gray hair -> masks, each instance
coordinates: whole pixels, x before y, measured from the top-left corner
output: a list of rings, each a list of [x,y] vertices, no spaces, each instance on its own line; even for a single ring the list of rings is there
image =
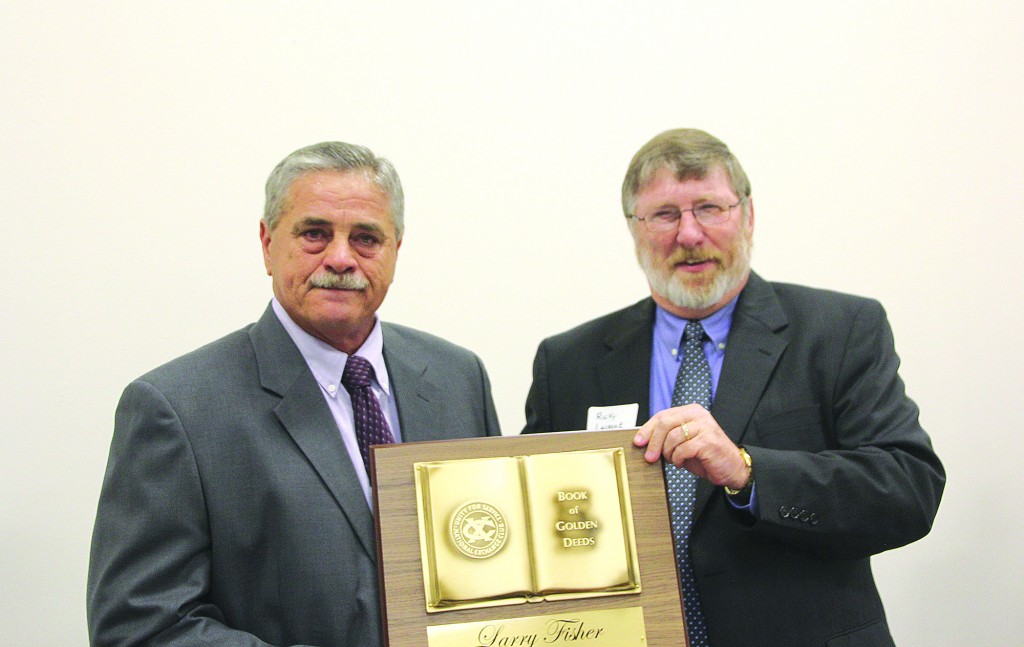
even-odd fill
[[[306,173],[325,170],[343,172],[360,171],[387,196],[390,212],[396,231],[396,238],[401,240],[404,230],[404,195],[398,174],[391,162],[384,158],[378,157],[368,148],[342,142],[323,142],[296,150],[281,161],[273,170],[267,180],[265,190],[266,195],[263,221],[270,230],[274,229],[287,204],[288,192],[293,182],[300,176]]]
[[[741,199],[751,196],[751,184],[739,162],[724,143],[706,132],[696,129],[675,129],[663,132],[646,143],[634,156],[628,168],[622,187],[622,205],[626,217],[634,215],[637,194],[649,183],[656,172],[664,167],[672,170],[679,181],[702,179],[718,167],[723,167],[730,179],[734,191]],[[744,201],[744,216],[748,213],[749,201]]]

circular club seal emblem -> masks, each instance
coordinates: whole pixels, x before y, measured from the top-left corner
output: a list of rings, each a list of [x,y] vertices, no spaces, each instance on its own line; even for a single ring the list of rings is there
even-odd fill
[[[481,502],[470,502],[457,509],[452,518],[450,528],[452,541],[459,552],[468,557],[478,559],[489,558],[501,550],[507,539],[507,526],[502,513],[492,505]]]

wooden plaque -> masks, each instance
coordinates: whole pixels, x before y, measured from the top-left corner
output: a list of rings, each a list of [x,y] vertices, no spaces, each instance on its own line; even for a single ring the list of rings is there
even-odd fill
[[[649,464],[632,444],[634,430],[557,433],[373,446],[371,458],[374,491],[384,644],[393,647],[465,647],[569,643],[595,647],[637,645],[660,647],[688,645],[661,463]],[[612,562],[624,564],[595,589],[588,589],[588,572],[586,553],[596,550],[588,536],[604,531],[613,541],[600,540],[601,549],[613,544]],[[475,515],[486,520],[492,547],[460,560],[456,551],[467,549],[457,532],[464,517]],[[445,510],[430,511],[430,478],[438,484],[463,483],[464,509],[452,516]],[[474,586],[493,584],[502,595],[462,603],[446,601],[450,596],[434,580],[439,571],[441,582],[454,579]],[[624,523],[609,530],[586,529],[604,525],[613,514],[580,515],[580,505],[598,499],[607,502],[617,480]],[[503,584],[487,551],[503,550],[500,559],[514,564],[531,555],[522,573],[532,572],[536,581]],[[504,548],[504,518],[498,530],[491,522],[498,513],[481,494],[489,488],[503,497],[499,506],[508,518],[508,548]],[[537,503],[566,499],[553,517]],[[454,537],[430,532],[430,528],[454,528]],[[523,536],[543,537],[536,551]],[[587,479],[606,495],[591,494]],[[442,573],[455,560],[454,577]],[[553,533],[551,519],[558,518],[557,527],[566,532]],[[525,520],[510,511],[524,508]],[[566,546],[565,551],[547,549],[548,545]],[[522,491],[522,505],[512,503]]]

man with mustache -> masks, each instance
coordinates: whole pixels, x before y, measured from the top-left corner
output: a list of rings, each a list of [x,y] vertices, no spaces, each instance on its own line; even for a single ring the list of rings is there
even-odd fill
[[[88,617],[91,645],[230,646],[310,645],[364,647],[381,644],[376,545],[367,455],[369,445],[500,434],[486,372],[475,354],[426,333],[380,321],[376,314],[392,281],[404,228],[402,187],[392,164],[363,147],[335,141],[302,148],[285,158],[269,176],[260,234],[265,264],[273,286],[273,301],[256,323],[152,371],[127,386],[116,413],[114,433],[95,526],[88,582]]]
[[[636,403],[643,423],[633,440],[651,463],[664,459],[676,553],[691,646],[881,646],[893,644],[870,566],[870,556],[915,541],[929,532],[946,478],[901,381],[890,327],[880,303],[865,298],[766,281],[749,269],[755,217],[750,182],[736,158],[722,142],[701,130],[681,129],[658,134],[635,154],[622,185],[622,205],[652,297],[543,341],[535,357],[533,382],[526,404],[526,433],[585,428],[589,408]]]

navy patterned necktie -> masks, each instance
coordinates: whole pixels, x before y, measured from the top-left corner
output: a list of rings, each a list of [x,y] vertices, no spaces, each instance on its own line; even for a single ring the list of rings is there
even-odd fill
[[[668,490],[677,564],[683,592],[690,647],[709,647],[707,632],[690,558],[689,539],[692,526],[696,491],[697,477],[691,473],[666,462],[664,466]],[[711,373],[703,348],[705,332],[699,321],[688,321],[683,336],[683,358],[677,375],[671,402],[673,407],[696,403],[709,410],[711,403]]]
[[[368,475],[370,474],[369,461],[369,446],[376,444],[389,444],[395,442],[380,405],[371,387],[374,371],[369,361],[361,357],[350,355],[344,369],[341,381],[351,396],[357,442]]]

